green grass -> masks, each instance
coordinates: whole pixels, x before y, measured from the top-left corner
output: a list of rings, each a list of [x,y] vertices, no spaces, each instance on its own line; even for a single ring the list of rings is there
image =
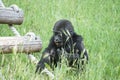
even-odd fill
[[[5,6],[9,6],[12,4],[16,4],[21,8],[23,9],[24,13],[24,21],[22,25],[15,25],[17,29],[21,34],[21,35],[25,35],[27,32],[32,31],[36,34],[41,37],[43,43],[43,47],[42,51],[48,45],[50,37],[51,37],[52,33],[52,29],[55,22],[60,19],[66,19],[70,20],[73,24],[76,32],[84,37],[84,42],[87,49],[89,53],[89,63],[86,68],[86,72],[78,72],[78,74],[72,71],[70,72],[66,72],[67,68],[64,64],[61,69],[57,68],[56,68],[54,72],[55,76],[55,80],[119,80],[120,78],[120,1],[118,0],[3,0]],[[29,61],[28,60],[26,55],[24,54],[0,54],[0,80],[2,79],[9,80],[47,80],[49,79],[46,75],[38,74],[34,74],[36,66]],[[9,29],[7,25],[4,25],[0,24],[0,36],[13,36],[13,34]],[[38,58],[36,59],[40,59],[41,53],[43,51],[33,54]]]

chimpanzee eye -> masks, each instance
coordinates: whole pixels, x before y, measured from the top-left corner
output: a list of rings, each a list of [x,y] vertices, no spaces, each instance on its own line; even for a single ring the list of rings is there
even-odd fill
[[[54,31],[54,35],[57,35],[59,33],[55,32]]]
[[[62,37],[62,33],[59,31],[54,31],[54,35],[58,35]]]

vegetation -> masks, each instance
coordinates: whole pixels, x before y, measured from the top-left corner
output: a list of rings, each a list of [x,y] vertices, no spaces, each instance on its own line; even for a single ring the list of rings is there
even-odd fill
[[[4,4],[8,7],[12,4],[16,4],[21,8],[23,9],[24,13],[24,21],[22,25],[15,25],[15,26],[19,32],[23,35],[30,31],[34,32],[36,34],[41,37],[43,43],[43,47],[42,51],[47,46],[50,38],[52,34],[52,29],[55,22],[60,19],[66,19],[70,20],[73,24],[76,32],[84,37],[84,41],[85,45],[88,50],[89,54],[89,63],[86,67],[86,71],[82,72],[67,71],[68,69],[69,68],[64,65],[60,68],[57,67],[54,72],[55,76],[55,80],[119,80],[120,78],[120,1],[118,0],[3,0]],[[29,61],[28,62],[27,55],[25,54],[0,54],[0,80],[46,80],[51,79],[46,76],[47,75],[39,74],[35,74],[35,70],[36,66]],[[4,25],[0,24],[0,36],[13,36],[13,34],[9,29],[7,25]],[[42,52],[43,51],[34,54],[39,60]]]

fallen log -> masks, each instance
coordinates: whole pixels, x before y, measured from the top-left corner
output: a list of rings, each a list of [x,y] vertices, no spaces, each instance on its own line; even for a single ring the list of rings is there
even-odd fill
[[[0,37],[0,53],[19,53],[17,52],[22,53],[26,53],[39,52],[41,50],[42,46],[42,42],[40,38],[39,37],[35,37],[35,39],[32,38],[32,39],[28,36],[24,36],[20,37]]]
[[[9,8],[0,7],[0,24],[17,24],[18,25],[22,24],[23,20],[23,14],[24,16],[23,11],[24,10],[19,9],[16,5],[13,5]]]

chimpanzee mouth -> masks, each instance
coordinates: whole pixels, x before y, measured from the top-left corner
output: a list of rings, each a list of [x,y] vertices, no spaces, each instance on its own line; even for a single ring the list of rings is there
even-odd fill
[[[61,42],[55,42],[56,46],[62,46],[64,44]]]
[[[55,44],[61,44],[61,42],[55,42]]]

